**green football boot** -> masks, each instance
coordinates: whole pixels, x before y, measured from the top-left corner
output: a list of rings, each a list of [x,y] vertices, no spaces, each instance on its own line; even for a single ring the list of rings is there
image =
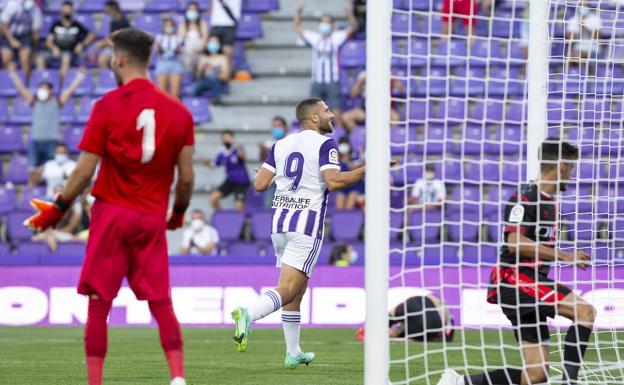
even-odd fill
[[[235,342],[235,346],[238,351],[242,353],[246,352],[247,349],[249,336],[251,335],[251,319],[247,310],[247,309],[239,307],[232,311],[231,316],[235,322],[236,326],[235,334],[233,338]]]
[[[307,367],[315,358],[315,354],[312,352],[302,352],[295,356],[294,357],[287,353],[284,363],[285,368],[293,370],[301,364],[305,364]]]

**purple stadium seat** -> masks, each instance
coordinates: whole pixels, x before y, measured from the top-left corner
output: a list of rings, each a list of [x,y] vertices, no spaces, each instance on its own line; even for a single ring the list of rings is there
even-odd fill
[[[260,253],[259,246],[256,242],[244,242],[237,241],[227,244],[227,256],[246,256],[259,257]]]
[[[46,188],[43,186],[36,187],[25,187],[19,195],[16,200],[16,205],[14,209],[27,212],[32,211],[32,207],[30,204],[30,200],[34,198],[46,199]]]
[[[154,35],[159,34],[162,30],[162,24],[161,19],[159,15],[147,14],[139,14],[135,20],[133,27],[140,29]]]
[[[364,126],[358,126],[354,128],[349,137],[352,147],[355,151],[359,152],[363,152],[365,148],[365,142],[366,132]]]
[[[90,116],[93,106],[93,104],[97,101],[97,97],[88,97],[84,96],[80,101],[78,111],[75,118],[75,122],[83,124],[87,122]]]
[[[520,79],[518,72],[513,72],[513,69],[508,70],[505,68],[491,68],[487,89],[489,94],[487,95],[499,97],[506,96],[523,95],[524,91],[524,80]]]
[[[21,98],[15,98],[14,101],[12,113],[9,117],[8,122],[15,124],[30,124],[32,120],[32,107],[27,103],[25,99]]]
[[[6,188],[0,187],[0,216],[11,212],[15,209],[15,190],[11,188]]]
[[[457,66],[465,64],[467,55],[467,48],[465,40],[453,39],[451,40],[442,40],[432,53],[432,65],[437,66]]]
[[[426,77],[419,79],[418,84],[418,88],[416,89],[417,95],[428,96],[445,96],[448,94],[447,89],[448,77],[448,73],[445,68],[435,68],[430,70]],[[414,91],[412,89],[412,94]]]
[[[410,99],[409,104],[405,106],[404,116],[402,117],[403,121],[408,119],[410,124],[415,124],[424,123],[427,119],[428,114],[429,116],[429,110],[431,106],[428,101],[424,100],[420,100]]]
[[[28,180],[28,162],[25,156],[18,155],[14,155],[9,162],[8,169],[5,179],[6,182],[11,182],[15,184],[26,184]]]
[[[243,8],[244,12],[257,13],[264,13],[272,11],[279,9],[279,0],[245,0],[243,3]]]
[[[77,13],[79,14],[75,14],[74,18],[79,22],[88,30],[92,33],[95,33],[95,21],[92,14],[85,14]],[[76,10],[76,5],[74,7]]]
[[[130,0],[117,0],[119,3],[121,9],[125,12],[141,12],[144,8],[144,1]]]
[[[437,119],[444,120],[451,123],[460,123],[465,122],[466,118],[467,102],[465,99],[454,98],[450,98],[439,104],[439,109],[435,112],[435,116],[430,116]]]
[[[441,36],[442,32],[442,25],[443,25],[441,17],[436,15],[431,15],[424,18],[420,26],[416,31],[425,36],[430,36],[433,38]],[[414,31],[416,24],[412,24],[412,31]],[[413,17],[417,17],[417,15],[413,13]]]
[[[462,166],[462,162],[459,158],[447,157],[443,163],[437,163],[434,165],[436,177],[442,179],[447,183],[459,183],[461,180]]]
[[[184,97],[183,100],[184,105],[189,109],[193,116],[194,122],[198,124],[206,123],[211,121],[211,116],[209,103],[207,98],[201,97]]]
[[[95,86],[93,94],[96,95],[103,95],[108,92],[117,87],[117,83],[114,75],[112,71],[108,69],[101,69],[96,79]]]
[[[500,18],[496,16],[492,21],[492,32],[491,36],[496,37],[508,39],[510,38],[519,36],[520,25],[519,20],[512,19],[510,15],[506,15]]]
[[[447,209],[446,213],[448,215],[453,212],[474,212],[478,212],[481,204],[481,195],[479,186],[465,185],[457,185],[453,190],[450,197],[447,201],[446,207]]]
[[[342,67],[350,68],[357,67],[364,67],[366,62],[366,56],[365,41],[353,40],[345,43],[342,47],[339,54],[339,62]]]
[[[107,0],[90,0],[83,3],[82,4],[80,10],[83,12],[101,12],[104,10],[104,6]]]
[[[260,15],[256,14],[242,14],[237,27],[236,34],[236,38],[242,40],[247,40],[261,38],[263,34],[262,24]]]
[[[473,108],[469,111],[468,118],[476,121],[480,123],[484,120],[494,123],[498,123],[503,121],[503,118],[505,109],[505,105],[503,101],[489,99],[486,101],[477,101],[473,106]]]
[[[397,266],[403,265],[412,266],[417,266],[421,264],[421,258],[419,254],[416,249],[412,247],[408,248],[404,248],[403,243],[399,241],[395,241],[390,243],[390,253],[389,257],[390,261],[390,265]],[[361,257],[355,264],[360,264]],[[362,261],[362,266],[365,261]]]
[[[31,240],[32,234],[31,230],[24,226],[23,222],[32,215],[32,213],[26,212],[15,212],[7,214],[7,237],[14,243]]]
[[[44,14],[42,18],[42,24],[40,32],[40,37],[41,39],[45,39],[47,37],[54,22],[57,18],[57,16],[55,15],[48,14]]]
[[[503,142],[503,154],[507,155],[511,154],[515,154],[520,152],[522,147],[522,126],[509,124],[505,126],[502,130],[498,131],[495,135],[495,137]]]
[[[513,160],[509,161],[505,161],[503,167],[502,176],[504,182],[511,183],[515,184],[521,181],[524,177],[526,169],[526,164],[519,166],[518,160]]]
[[[67,146],[70,153],[75,154],[80,152],[77,146],[82,138],[83,131],[82,127],[67,127],[63,132],[63,141]]]
[[[478,155],[483,152],[485,145],[485,139],[488,131],[480,124],[466,124],[462,130],[462,136],[458,146],[453,146],[457,154],[472,155]]]
[[[0,96],[5,97],[14,97],[18,94],[13,82],[9,76],[8,72],[5,70],[0,70]]]
[[[241,212],[233,210],[222,210],[214,212],[212,219],[212,225],[217,229],[219,236],[222,241],[229,241],[238,240],[240,236],[245,220],[245,215]]]
[[[56,255],[61,256],[84,257],[86,250],[86,242],[64,242],[58,244],[58,247],[56,251]]]
[[[271,235],[272,226],[273,210],[262,210],[254,212],[251,216],[251,233],[253,238],[259,241],[270,239]]]
[[[358,239],[360,235],[360,231],[364,222],[364,217],[361,211],[357,210],[336,210],[331,216],[331,233],[334,239],[338,241],[352,241]]]
[[[8,244],[1,242],[0,243],[0,264],[2,260],[3,259],[9,257],[12,255],[10,247]]]
[[[504,62],[505,58],[501,53],[500,45],[496,41],[479,39],[472,43],[469,61],[471,67],[484,67],[488,65],[501,64]]]
[[[496,264],[498,258],[497,251],[497,247],[492,245],[487,245],[483,244],[479,246],[473,245],[461,245],[459,252],[461,256],[461,262],[464,263],[482,265],[490,265],[492,266]]]
[[[179,4],[179,0],[147,0],[144,9],[145,12],[162,13],[167,12],[174,11],[178,8]]]
[[[466,71],[465,67],[460,67],[455,72],[455,79],[452,84],[451,89],[451,95],[461,97],[482,95],[485,90],[485,77],[483,69],[475,68]]]
[[[205,11],[203,10],[207,10],[210,6],[212,0],[198,0],[200,1],[195,1],[199,5],[200,10]],[[185,10],[185,9],[190,2],[191,2],[195,0],[183,0],[181,3],[181,7],[178,9],[181,11]]]
[[[481,164],[482,168],[482,177],[484,182],[493,182],[497,183],[500,179],[500,163],[497,161],[493,162],[489,161],[485,161]]]
[[[29,84],[30,84],[29,88],[31,92],[35,93],[39,85],[44,82],[52,84],[53,90],[57,93],[59,92],[61,83],[59,74],[58,70],[50,69],[46,69],[42,70],[35,70],[32,72]]]
[[[569,100],[564,101],[560,99],[552,99],[547,102],[548,118],[548,122],[554,124],[559,124],[562,122],[578,122],[578,110],[575,105],[573,101]]]
[[[403,154],[407,151],[408,152],[412,152],[416,151],[417,146],[414,142],[417,138],[416,130],[411,126],[408,130],[403,126],[396,126],[391,128],[391,153],[395,155],[398,154]]]
[[[19,151],[23,151],[24,147],[21,129],[17,127],[2,127],[0,130],[0,153],[9,153]]]
[[[407,35],[410,30],[410,17],[408,13],[402,12],[392,12],[391,25],[392,34],[403,35],[407,36]],[[412,30],[417,30],[418,22],[418,18],[415,14],[411,16]]]
[[[423,151],[427,156],[443,154],[446,148],[451,148],[448,140],[451,136],[451,131],[442,124],[430,123],[425,130],[422,144],[417,145],[418,148],[423,148]]]
[[[446,215],[446,219],[448,228],[449,239],[454,242],[477,242],[479,237],[480,215],[478,211],[466,211],[462,212],[452,212]]]
[[[507,202],[515,191],[514,188],[502,186],[498,184],[494,184],[490,189],[487,195],[486,199],[483,203],[483,210],[484,214],[488,215],[492,214],[496,215],[496,220],[499,220],[502,212],[502,208],[501,207],[502,203]]]
[[[408,224],[407,228],[409,232],[411,240],[417,245],[428,244],[435,244],[440,242],[440,235],[442,226],[441,221],[441,211],[437,209],[429,209],[427,210],[416,210],[412,212],[408,219]]]
[[[77,88],[74,93],[75,96],[90,95],[93,89],[93,81],[91,73],[87,72],[85,79],[83,80]],[[79,71],[75,68],[71,68],[67,73],[63,82],[63,87],[68,87],[73,81],[76,77]]]
[[[48,246],[43,242],[33,242],[27,241],[29,242],[23,242],[18,244],[16,250],[16,254],[23,256],[33,256],[40,257],[48,254],[51,252]]]
[[[610,114],[609,114],[611,106],[609,101],[606,101],[602,99],[587,99],[582,102],[581,112],[582,110],[581,117],[583,124],[591,125],[604,119],[610,120]]]
[[[398,212],[390,211],[390,226],[391,236],[390,234],[391,239],[396,239],[400,237],[403,233],[404,227],[403,229],[404,213],[402,212]]]
[[[61,109],[60,111],[60,115],[59,119],[61,124],[67,124],[71,123],[75,121],[75,115],[76,105],[74,100],[70,99]]]

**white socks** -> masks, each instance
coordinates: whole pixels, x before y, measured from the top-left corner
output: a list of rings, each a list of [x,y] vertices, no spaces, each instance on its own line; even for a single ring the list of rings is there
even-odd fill
[[[459,376],[461,377],[458,377],[456,381],[456,385],[465,385],[465,381],[464,376]]]
[[[255,304],[251,306],[247,309],[252,320],[255,321],[263,318],[278,310],[282,307],[280,294],[275,289],[271,289],[266,292],[259,298]]]
[[[301,315],[299,311],[288,311],[282,310],[282,321],[284,334],[286,343],[287,351],[290,356],[294,357],[301,353],[301,349],[299,345],[300,335],[300,327]]]

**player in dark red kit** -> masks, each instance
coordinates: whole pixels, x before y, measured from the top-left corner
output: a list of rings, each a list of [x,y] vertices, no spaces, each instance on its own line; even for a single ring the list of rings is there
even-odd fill
[[[176,229],[182,226],[184,214],[191,197],[194,181],[193,163],[194,131],[192,116],[180,102],[161,91],[148,78],[147,71],[153,40],[152,36],[139,30],[130,28],[117,31],[112,37],[113,45],[112,68],[119,84],[118,88],[108,93],[95,103],[79,147],[82,151],[75,170],[70,177],[64,190],[53,203],[34,201],[33,205],[41,211],[26,221],[28,226],[40,231],[55,226],[75,199],[87,188],[98,164],[101,163],[97,179],[91,193],[97,198],[92,209],[92,218],[84,263],[77,292],[89,296],[88,318],[84,338],[87,361],[88,384],[96,385],[102,384],[102,368],[107,349],[107,318],[124,276],[139,300],[148,300],[150,309],[159,326],[161,344],[167,358],[173,385],[185,385],[183,343],[180,328],[174,313],[170,296],[166,229]],[[173,211],[168,221],[166,220],[170,190],[176,167],[178,172]]]
[[[489,303],[498,304],[513,326],[514,333],[523,355],[524,369],[505,368],[463,377],[448,368],[437,385],[470,385],[511,384],[522,385],[548,383],[549,335],[547,319],[560,315],[573,321],[565,337],[562,378],[564,385],[576,385],[581,364],[592,330],[595,317],[595,308],[569,288],[557,283],[548,277],[550,267],[558,261],[577,266],[584,270],[589,266],[590,256],[582,251],[571,253],[555,249],[558,228],[556,195],[565,190],[578,158],[578,148],[556,138],[547,138],[540,148],[540,178],[534,183],[522,185],[518,192],[512,195],[505,207],[504,241],[497,266],[492,271],[487,299]]]

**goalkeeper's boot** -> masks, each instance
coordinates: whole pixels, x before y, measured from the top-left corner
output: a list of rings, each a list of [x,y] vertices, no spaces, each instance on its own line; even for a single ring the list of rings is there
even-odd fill
[[[176,377],[171,380],[170,385],[186,385],[186,382],[184,378],[180,377]]]
[[[315,354],[312,352],[301,352],[296,356],[292,356],[287,353],[284,363],[285,368],[293,370],[294,369],[301,364],[305,364],[307,367],[315,358]]]
[[[252,321],[247,309],[239,307],[232,311],[231,315],[233,320],[235,321],[236,327],[234,338],[235,346],[238,351],[242,353],[246,352],[248,344],[248,339],[251,333],[251,323]]]
[[[462,378],[462,376],[458,374],[455,370],[451,369],[446,369],[437,384],[438,385],[455,385],[458,383],[458,379]]]

